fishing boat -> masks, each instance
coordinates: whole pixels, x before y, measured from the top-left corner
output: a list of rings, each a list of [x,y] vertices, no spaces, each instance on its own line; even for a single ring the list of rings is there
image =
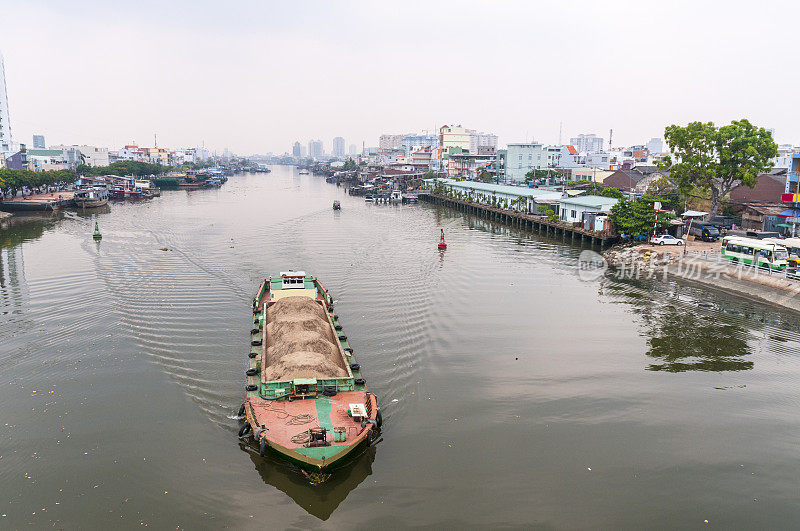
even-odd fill
[[[102,206],[107,204],[109,195],[107,186],[94,186],[90,188],[76,190],[74,194],[74,199],[75,205],[79,208],[93,208]]]
[[[364,200],[365,198],[365,202],[373,202],[375,201],[375,197],[371,194],[366,194]]]
[[[250,436],[259,448],[259,453],[274,452],[305,469],[316,471],[332,469],[373,443],[382,424],[382,416],[375,396],[368,391],[363,375],[333,307],[333,298],[317,279],[301,271],[289,271],[263,281],[253,301],[253,323],[246,376],[246,399],[239,412],[246,420],[239,432],[240,437]]]
[[[341,210],[341,206],[340,201],[336,200],[334,200],[333,203],[333,210]]]
[[[306,175],[310,173],[307,169],[300,169],[298,173],[298,174],[302,175]]]
[[[402,203],[403,198],[402,193],[400,190],[392,190],[391,195],[390,193],[389,201],[392,203]]]

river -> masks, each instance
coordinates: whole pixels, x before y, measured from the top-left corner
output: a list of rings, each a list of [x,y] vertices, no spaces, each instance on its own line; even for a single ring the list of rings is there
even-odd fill
[[[170,191],[145,203],[117,203],[95,215],[71,211],[55,216],[13,217],[0,233],[0,528],[233,528],[502,527],[582,528],[639,527],[697,528],[706,524],[728,527],[793,527],[800,518],[798,438],[800,434],[800,337],[797,316],[752,301],[675,282],[618,279],[610,274],[589,282],[577,275],[579,248],[430,205],[373,205],[313,175],[298,175],[296,168],[276,166],[270,174],[234,175],[220,190]],[[336,308],[370,386],[383,408],[384,426],[378,443],[320,485],[313,485],[292,466],[274,457],[263,458],[237,439],[253,296],[262,278],[292,267],[317,275],[337,299]],[[436,251],[440,227],[445,229],[449,249]],[[100,243],[91,238],[95,218],[104,237]],[[331,210],[333,199],[341,200],[342,211]]]

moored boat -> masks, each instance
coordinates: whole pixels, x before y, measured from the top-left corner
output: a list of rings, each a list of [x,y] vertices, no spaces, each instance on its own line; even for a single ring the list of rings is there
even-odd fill
[[[340,201],[336,200],[334,200],[333,205],[333,210],[341,210],[341,206]]]
[[[254,317],[246,376],[246,399],[240,412],[246,419],[238,435],[251,434],[262,456],[268,451],[273,451],[306,469],[315,470],[330,469],[372,443],[382,423],[382,416],[375,396],[368,391],[364,378],[333,308],[333,299],[317,279],[300,271],[289,271],[263,281],[253,302]]]
[[[74,194],[74,204],[79,208],[93,208],[102,206],[107,204],[109,195],[107,186],[94,186],[91,188],[76,190]]]

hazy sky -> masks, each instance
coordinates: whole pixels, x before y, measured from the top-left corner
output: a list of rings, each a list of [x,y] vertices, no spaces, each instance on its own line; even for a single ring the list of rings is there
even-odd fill
[[[48,143],[86,143],[115,147],[132,141],[151,146],[157,132],[159,145],[172,147],[200,145],[219,150],[228,147],[239,154],[285,152],[295,140],[322,139],[328,151],[334,136],[343,136],[348,144],[376,145],[380,133],[416,131],[453,123],[498,134],[501,144],[529,140],[556,143],[562,121],[564,141],[579,133],[596,133],[606,138],[613,127],[615,145],[639,144],[662,134],[665,125],[696,120],[723,122],[745,117],[761,126],[775,128],[777,141],[800,143],[800,121],[794,105],[800,76],[793,60],[798,46],[792,27],[800,17],[800,3],[786,1],[533,1],[438,2],[434,1],[236,1],[174,0],[117,2],[78,0],[60,2],[0,0],[0,48],[5,58],[12,125],[16,141],[30,142],[32,133],[44,133]]]

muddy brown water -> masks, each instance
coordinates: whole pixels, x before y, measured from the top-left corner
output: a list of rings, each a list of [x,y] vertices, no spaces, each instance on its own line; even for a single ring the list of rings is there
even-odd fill
[[[439,527],[534,526],[546,528],[649,527],[696,528],[706,524],[729,527],[793,527],[800,518],[800,414],[800,340],[797,317],[758,303],[680,283],[603,278],[583,282],[576,273],[579,248],[429,205],[372,205],[313,175],[299,175],[292,167],[275,167],[271,174],[235,175],[220,190],[170,191],[147,203],[116,203],[97,214],[103,241],[91,241],[94,218],[90,212],[11,218],[0,232],[0,528],[132,528]],[[237,439],[236,412],[242,400],[252,296],[264,276],[290,268],[317,274],[337,299],[337,310],[368,381],[383,407],[385,425],[378,443],[320,485],[313,485],[295,468],[274,457],[263,458]],[[442,226],[449,246],[445,252],[435,249]],[[342,211],[332,211],[333,200],[341,200]]]

